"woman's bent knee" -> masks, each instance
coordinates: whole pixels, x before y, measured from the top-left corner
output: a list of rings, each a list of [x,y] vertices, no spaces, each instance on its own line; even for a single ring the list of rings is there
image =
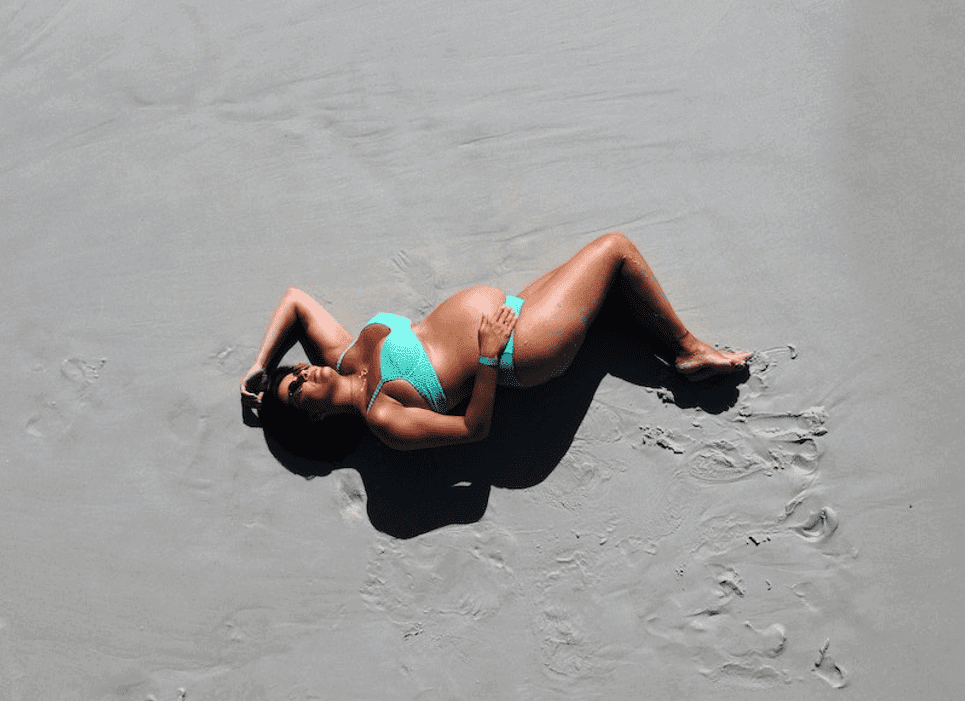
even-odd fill
[[[608,250],[617,253],[626,253],[628,249],[632,249],[634,246],[628,237],[621,232],[609,232],[597,238],[594,243],[595,243]]]
[[[632,254],[635,250],[634,244],[621,232],[610,232],[600,236],[593,242],[592,246],[598,250],[602,255],[615,259],[623,259]]]

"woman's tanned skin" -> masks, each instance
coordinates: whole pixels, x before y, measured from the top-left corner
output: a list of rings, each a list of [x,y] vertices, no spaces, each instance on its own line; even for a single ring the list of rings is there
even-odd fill
[[[694,382],[743,369],[750,354],[722,352],[693,336],[675,312],[649,266],[632,242],[621,233],[607,233],[586,246],[568,261],[539,278],[517,295],[525,301],[519,317],[505,304],[506,293],[493,287],[474,287],[453,295],[412,327],[434,367],[450,407],[470,397],[465,416],[435,413],[416,389],[404,380],[387,381],[369,409],[368,404],[380,380],[379,351],[389,329],[378,324],[365,327],[352,347],[353,338],[318,302],[300,290],[289,288],[272,316],[260,352],[240,386],[244,406],[257,409],[269,375],[298,339],[322,362],[316,365],[299,365],[278,384],[278,399],[320,418],[330,413],[358,413],[375,434],[389,446],[399,449],[427,448],[480,440],[489,434],[498,369],[478,362],[479,356],[498,357],[515,331],[513,354],[517,377],[523,386],[539,385],[567,371],[608,294],[618,291],[624,295],[637,322],[658,336],[674,354],[676,370]],[[340,355],[350,346],[337,373],[334,368]]]

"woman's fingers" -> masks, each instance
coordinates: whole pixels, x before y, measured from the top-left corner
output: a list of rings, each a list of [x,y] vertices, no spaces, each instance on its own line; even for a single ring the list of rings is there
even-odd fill
[[[513,309],[505,305],[504,308],[507,312],[507,322],[511,328],[515,326],[518,317]]]
[[[513,309],[507,306],[503,305],[490,316],[482,313],[479,330],[480,348],[491,349],[498,355],[506,346],[515,326],[517,318]]]
[[[261,393],[256,395],[246,391],[242,391],[242,405],[249,408],[256,408],[260,407],[262,395]]]
[[[498,310],[494,320],[496,325],[502,333],[506,333],[507,337],[515,324],[515,314],[513,310],[507,306],[504,305]]]
[[[263,369],[259,368],[252,368],[246,375],[242,381],[240,389],[241,393],[241,398],[243,406],[249,408],[256,408],[260,407],[261,402],[266,383],[267,378]]]
[[[517,317],[513,309],[505,305],[503,305],[499,312],[499,321],[502,325],[506,326],[511,330],[515,325]]]
[[[257,393],[263,391],[267,383],[267,378],[265,372],[259,369],[249,373],[243,384],[244,388],[253,393]]]

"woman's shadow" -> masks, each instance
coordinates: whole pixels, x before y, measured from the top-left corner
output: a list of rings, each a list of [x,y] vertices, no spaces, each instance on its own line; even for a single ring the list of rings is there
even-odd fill
[[[489,437],[480,442],[432,450],[396,451],[381,444],[355,417],[332,417],[321,431],[330,449],[328,459],[308,459],[289,452],[266,432],[266,441],[272,454],[290,471],[308,479],[329,474],[335,469],[357,469],[366,490],[368,515],[374,528],[394,537],[410,538],[450,524],[477,522],[485,514],[491,487],[518,489],[539,484],[555,469],[569,448],[603,378],[609,374],[639,386],[665,389],[672,402],[682,408],[697,407],[717,415],[736,404],[739,384],[748,379],[748,371],[694,384],[675,373],[658,356],[665,355],[658,342],[633,324],[628,324],[629,313],[620,300],[608,300],[589,332],[575,360],[564,376],[528,389],[498,388]]]

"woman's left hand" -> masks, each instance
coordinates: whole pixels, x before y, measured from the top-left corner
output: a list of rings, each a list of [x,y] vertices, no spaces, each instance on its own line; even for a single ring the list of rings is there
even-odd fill
[[[491,319],[486,315],[482,316],[478,333],[480,352],[484,357],[498,357],[503,351],[515,327],[517,318],[513,310],[504,304]]]

